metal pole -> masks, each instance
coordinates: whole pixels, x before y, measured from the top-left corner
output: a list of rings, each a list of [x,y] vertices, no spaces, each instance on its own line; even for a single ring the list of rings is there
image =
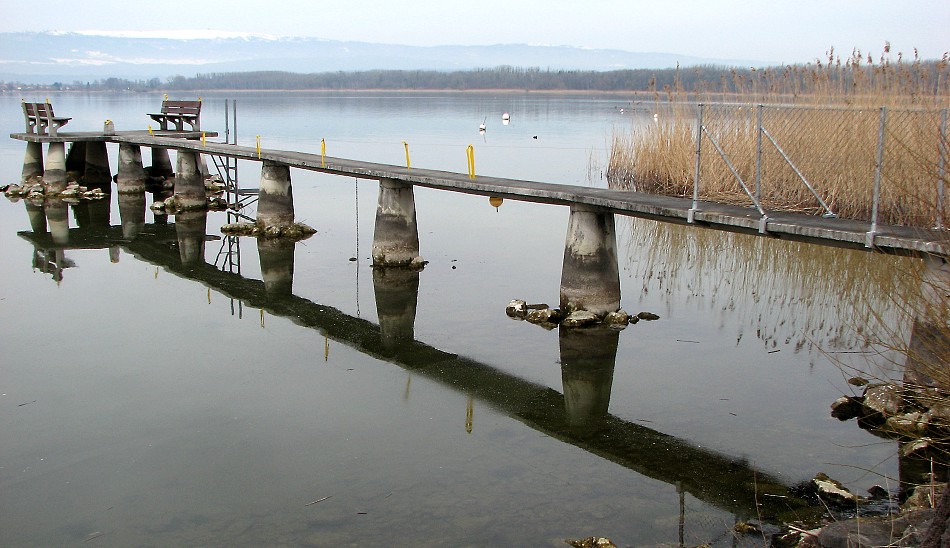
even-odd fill
[[[701,102],[698,106],[698,111],[697,124],[695,136],[696,143],[693,197],[692,207],[687,211],[687,222],[693,223],[695,219],[695,212],[698,211],[701,157],[701,147],[703,131],[703,112],[704,106]]]
[[[871,228],[867,235],[866,242],[866,247],[874,247],[874,238],[877,231],[877,226],[880,196],[880,188],[881,184],[884,153],[885,136],[885,132],[887,112],[886,107],[881,107],[880,112],[880,117],[876,164],[875,171],[873,200],[872,209]]]
[[[937,198],[936,217],[936,228],[943,228],[944,188],[946,176],[947,135],[948,111],[946,108],[941,110],[941,115],[940,134],[938,138],[939,159],[938,164]]]
[[[757,107],[757,143],[755,180],[756,188],[756,198],[759,203],[761,203],[761,190],[762,192],[761,183],[762,141],[763,124],[762,121],[763,109],[763,105],[759,104]]]
[[[225,143],[230,143],[230,137],[229,114],[229,100],[225,99],[224,113],[225,117]]]

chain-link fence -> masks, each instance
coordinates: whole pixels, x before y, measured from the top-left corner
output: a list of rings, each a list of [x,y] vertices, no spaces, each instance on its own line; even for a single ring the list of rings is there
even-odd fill
[[[627,139],[614,139],[608,176],[612,186],[720,202],[749,205],[764,211],[791,211],[885,223],[931,228],[949,223],[943,192],[947,160],[947,110],[875,109],[727,104],[685,105],[672,105],[667,114]]]

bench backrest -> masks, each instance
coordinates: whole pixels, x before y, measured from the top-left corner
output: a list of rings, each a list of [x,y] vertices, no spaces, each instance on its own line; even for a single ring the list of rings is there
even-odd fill
[[[201,105],[201,101],[184,101],[166,100],[162,102],[161,113],[164,114],[186,115],[197,116],[200,114]]]
[[[47,118],[51,118],[55,117],[51,103],[32,103],[24,102],[23,104],[25,112],[28,117]]]

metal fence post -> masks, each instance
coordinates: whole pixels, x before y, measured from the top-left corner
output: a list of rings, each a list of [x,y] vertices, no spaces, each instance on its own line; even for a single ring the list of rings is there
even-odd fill
[[[763,112],[763,105],[759,104],[757,107],[757,134],[756,145],[757,149],[756,154],[755,177],[756,191],[756,200],[761,204],[762,196],[761,174],[762,152],[762,140],[763,124],[762,120]]]
[[[948,110],[945,108],[941,110],[940,133],[938,137],[938,148],[939,152],[938,169],[937,194],[936,217],[936,228],[943,228],[944,187],[946,178],[947,134]]]
[[[874,240],[877,230],[877,226],[883,163],[887,111],[886,107],[881,107],[875,172],[872,210],[871,227],[866,237],[866,247],[874,247]]]
[[[692,224],[695,220],[695,212],[698,211],[700,175],[701,167],[701,149],[702,137],[704,129],[703,124],[703,110],[704,106],[701,102],[698,106],[698,111],[696,133],[695,163],[693,197],[692,207],[687,211],[687,222]]]

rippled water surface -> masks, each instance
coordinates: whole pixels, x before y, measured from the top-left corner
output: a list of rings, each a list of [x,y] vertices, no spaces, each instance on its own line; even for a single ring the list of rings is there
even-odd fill
[[[898,476],[896,446],[829,417],[829,404],[848,389],[840,362],[879,375],[883,363],[858,333],[874,310],[905,336],[909,325],[884,296],[913,292],[901,275],[914,265],[908,260],[617,218],[623,306],[628,312],[651,311],[661,317],[620,331],[560,332],[508,319],[503,309],[512,298],[557,305],[568,209],[506,200],[497,210],[481,197],[417,188],[415,194],[424,270],[416,275],[373,272],[370,263],[378,183],[293,170],[296,216],[319,232],[296,246],[259,247],[255,239],[222,237],[223,212],[187,220],[144,214],[144,224],[124,233],[121,221],[140,217],[147,202],[120,203],[119,198],[68,207],[68,244],[32,229],[27,204],[0,199],[0,341],[0,542],[4,545],[279,545],[560,546],[567,537],[608,536],[620,545],[689,544],[733,545],[732,524],[754,517],[758,491],[786,488],[824,471],[857,491]],[[329,155],[404,165],[407,142],[413,166],[465,172],[467,145],[473,144],[478,174],[602,187],[609,135],[654,120],[620,96],[515,94],[234,94],[240,144],[318,152],[325,138]],[[111,118],[119,129],[144,129],[161,96],[129,93],[52,95],[57,114],[74,117],[66,130],[94,130]],[[19,181],[24,143],[0,140],[2,183]],[[292,293],[267,292],[260,279],[274,264],[293,267]],[[0,120],[7,133],[21,131],[20,96],[0,95]],[[224,97],[205,95],[202,128],[224,131]],[[241,162],[240,184],[256,187],[260,165]],[[182,259],[205,236],[197,262]],[[788,507],[771,501],[767,511],[779,516]]]

